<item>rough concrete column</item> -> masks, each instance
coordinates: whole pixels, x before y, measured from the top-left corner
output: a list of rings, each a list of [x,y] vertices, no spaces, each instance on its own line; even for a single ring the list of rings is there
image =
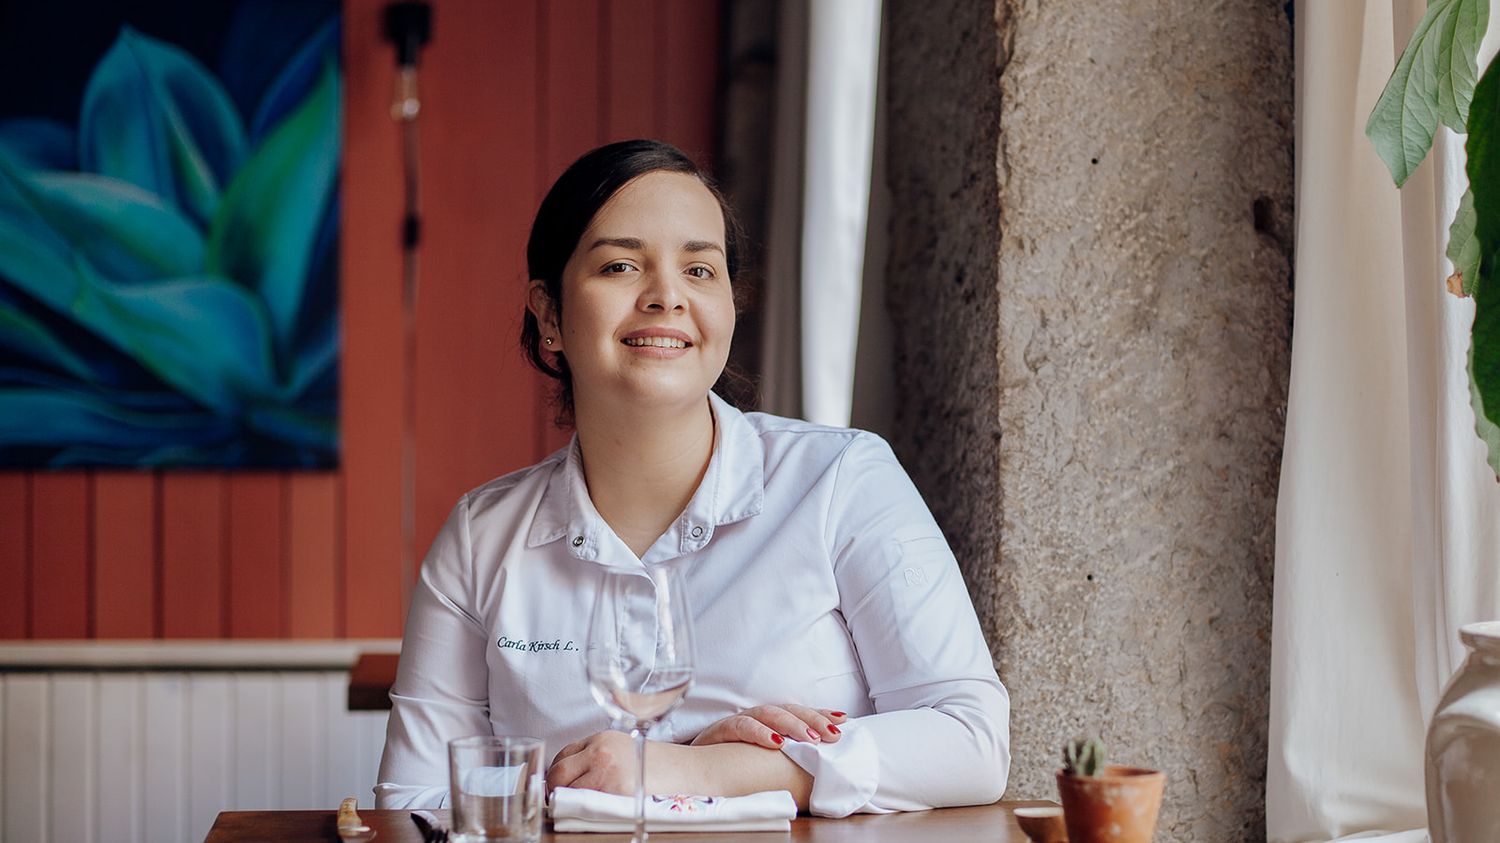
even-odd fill
[[[889,0],[889,174],[893,211],[889,296],[895,322],[898,408],[894,445],[953,541],[1013,704],[1011,797],[1054,797],[1058,746],[1068,737],[1091,732],[1104,738],[1118,760],[1164,769],[1169,785],[1157,840],[1262,840],[1274,509],[1289,361],[1292,171],[1291,27],[1280,0],[1217,4],[1154,0],[1048,3],[1035,0]]]

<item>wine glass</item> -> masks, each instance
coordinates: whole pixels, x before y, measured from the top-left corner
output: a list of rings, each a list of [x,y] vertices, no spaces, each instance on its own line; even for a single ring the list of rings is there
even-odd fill
[[[615,720],[630,724],[637,754],[636,816],[633,843],[645,843],[645,749],[648,730],[679,705],[693,682],[692,618],[681,571],[676,563],[667,562],[636,569],[611,569],[604,572],[593,607],[587,649],[587,675],[594,698]]]

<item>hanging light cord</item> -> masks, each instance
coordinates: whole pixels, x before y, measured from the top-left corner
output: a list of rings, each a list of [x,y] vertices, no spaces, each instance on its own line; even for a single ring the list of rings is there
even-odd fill
[[[400,573],[403,611],[410,602],[410,591],[416,577],[415,548],[415,427],[416,423],[415,374],[417,351],[416,317],[417,311],[421,225],[418,115],[422,109],[418,93],[417,59],[421,48],[431,37],[431,6],[424,2],[399,2],[386,7],[386,36],[397,45],[399,67],[391,115],[402,127],[403,153],[404,209],[401,233],[403,290],[402,349],[403,357],[401,399],[403,426],[401,449],[401,532]]]

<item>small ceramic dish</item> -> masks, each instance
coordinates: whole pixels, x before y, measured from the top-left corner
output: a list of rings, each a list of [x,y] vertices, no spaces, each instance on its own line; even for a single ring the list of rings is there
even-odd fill
[[[1014,813],[1021,828],[1034,843],[1068,843],[1068,839],[1062,807],[1024,807],[1015,809]]]

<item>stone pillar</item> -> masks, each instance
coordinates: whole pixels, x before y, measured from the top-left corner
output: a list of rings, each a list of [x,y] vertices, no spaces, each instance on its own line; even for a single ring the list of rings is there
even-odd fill
[[[1165,769],[1169,783],[1157,840],[1263,840],[1274,512],[1289,363],[1293,167],[1291,37],[1285,4],[1269,0],[1224,4],[1150,0],[1050,3],[1035,0],[888,0],[889,177],[893,211],[888,294],[896,332],[897,414],[893,444],[954,544],[1013,705],[1011,798],[1054,798],[1059,744],[1073,735],[1099,734],[1117,760]]]

